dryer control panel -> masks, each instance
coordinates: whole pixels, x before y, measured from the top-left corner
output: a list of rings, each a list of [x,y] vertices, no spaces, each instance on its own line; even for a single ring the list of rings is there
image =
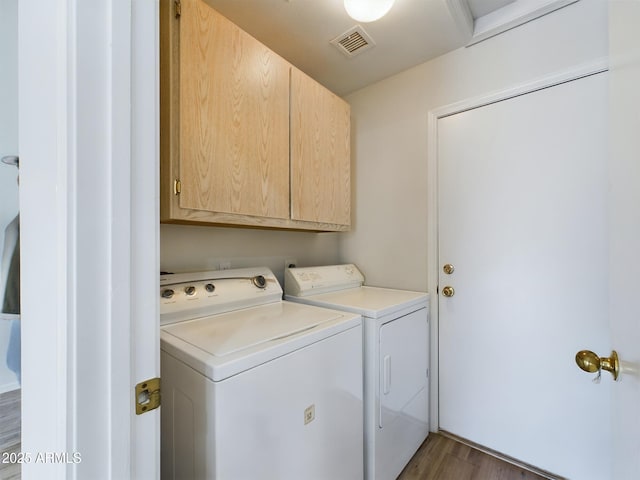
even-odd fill
[[[354,264],[322,266],[298,268],[289,268],[285,270],[285,294],[288,295],[302,297],[309,295],[313,295],[332,292],[362,286],[364,282],[364,277]]]

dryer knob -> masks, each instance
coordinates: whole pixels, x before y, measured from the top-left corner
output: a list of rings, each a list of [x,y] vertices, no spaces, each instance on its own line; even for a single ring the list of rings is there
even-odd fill
[[[185,293],[190,296],[194,295],[196,292],[196,288],[193,286],[189,286],[185,287]]]
[[[205,290],[210,293],[213,293],[215,290],[215,285],[211,283],[209,283],[205,285]]]
[[[174,294],[174,290],[172,289],[164,289],[161,294],[162,298],[168,299],[172,298]]]

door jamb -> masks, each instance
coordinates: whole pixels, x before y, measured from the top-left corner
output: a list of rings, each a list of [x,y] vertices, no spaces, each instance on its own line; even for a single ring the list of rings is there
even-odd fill
[[[29,349],[23,349],[22,450],[26,455],[22,470],[22,478],[159,478],[160,410],[135,416],[134,383],[159,375],[158,305],[156,288],[159,265],[158,160],[158,0],[103,0],[88,7],[79,0],[56,0],[49,2],[21,1],[19,7],[19,153],[22,158],[20,195],[22,284],[46,284],[46,288],[21,289],[23,337],[29,339]],[[51,451],[64,459],[49,462]],[[36,461],[36,455],[46,456],[47,461]],[[103,409],[98,422],[95,411]]]
[[[438,228],[439,224],[438,191],[439,182],[438,173],[438,147],[437,140],[439,119],[523,95],[571,81],[608,71],[608,59],[604,57],[588,62],[520,84],[479,96],[467,99],[430,110],[428,114],[427,139],[428,148],[427,157],[427,188],[428,192],[427,221],[427,287],[430,292],[438,292],[439,262]],[[430,430],[436,433],[439,429],[439,350],[439,329],[438,294],[430,303],[430,392],[429,405]]]

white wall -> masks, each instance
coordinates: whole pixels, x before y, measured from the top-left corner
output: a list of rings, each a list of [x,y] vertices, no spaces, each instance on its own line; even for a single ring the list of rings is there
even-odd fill
[[[339,262],[354,262],[360,266],[369,284],[427,291],[427,111],[513,86],[607,56],[607,2],[603,0],[582,0],[558,11],[470,47],[459,49],[356,92],[346,97],[352,108],[353,230],[339,237]]]
[[[160,237],[161,259],[161,271],[177,272],[218,269],[221,262],[229,262],[232,268],[256,266],[269,266],[282,283],[285,259],[295,258],[298,266],[307,266],[336,263],[338,259],[338,233],[320,233],[234,228],[225,228],[206,226],[161,225]]]
[[[18,0],[0,0],[0,73],[0,138],[0,157],[18,154],[18,30]],[[0,252],[2,252],[4,229],[18,212],[18,189],[16,181],[18,170],[14,167],[0,163]],[[0,393],[8,391],[19,387],[15,374],[7,368],[5,360],[10,332],[10,322],[0,319]]]

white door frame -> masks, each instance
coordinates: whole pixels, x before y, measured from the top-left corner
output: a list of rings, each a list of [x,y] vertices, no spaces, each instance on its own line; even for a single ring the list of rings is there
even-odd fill
[[[27,480],[41,478],[159,478],[159,410],[135,417],[133,386],[143,379],[160,375],[156,288],[159,260],[158,173],[158,0],[45,0],[23,0],[19,1],[19,123],[22,308],[22,394],[22,477]]]
[[[427,262],[428,266],[427,275],[428,291],[432,293],[433,300],[430,304],[431,327],[430,336],[431,340],[430,377],[430,430],[435,432],[439,431],[439,393],[438,389],[439,381],[439,353],[438,349],[439,335],[438,296],[435,294],[438,287],[439,269],[438,220],[438,120],[445,117],[522,95],[608,70],[608,61],[605,57],[572,68],[536,79],[532,81],[480,96],[458,102],[428,111],[428,127],[427,140],[428,144],[427,165],[427,185],[428,197],[427,214],[428,218],[427,233]]]
[[[622,370],[620,381],[612,391],[613,411],[613,479],[640,478],[640,417],[637,413],[640,396],[640,350],[639,346],[640,332],[640,306],[637,301],[638,288],[640,284],[640,260],[637,254],[638,240],[640,236],[640,217],[636,206],[640,203],[640,165],[638,161],[640,154],[640,119],[638,115],[640,104],[637,87],[640,77],[640,46],[637,40],[637,26],[640,21],[640,0],[611,0],[609,4],[609,52],[611,65],[610,82],[611,105],[610,124],[610,164],[609,174],[610,196],[610,264],[609,281],[610,308],[609,315],[612,326],[612,347],[616,349],[620,357]]]

